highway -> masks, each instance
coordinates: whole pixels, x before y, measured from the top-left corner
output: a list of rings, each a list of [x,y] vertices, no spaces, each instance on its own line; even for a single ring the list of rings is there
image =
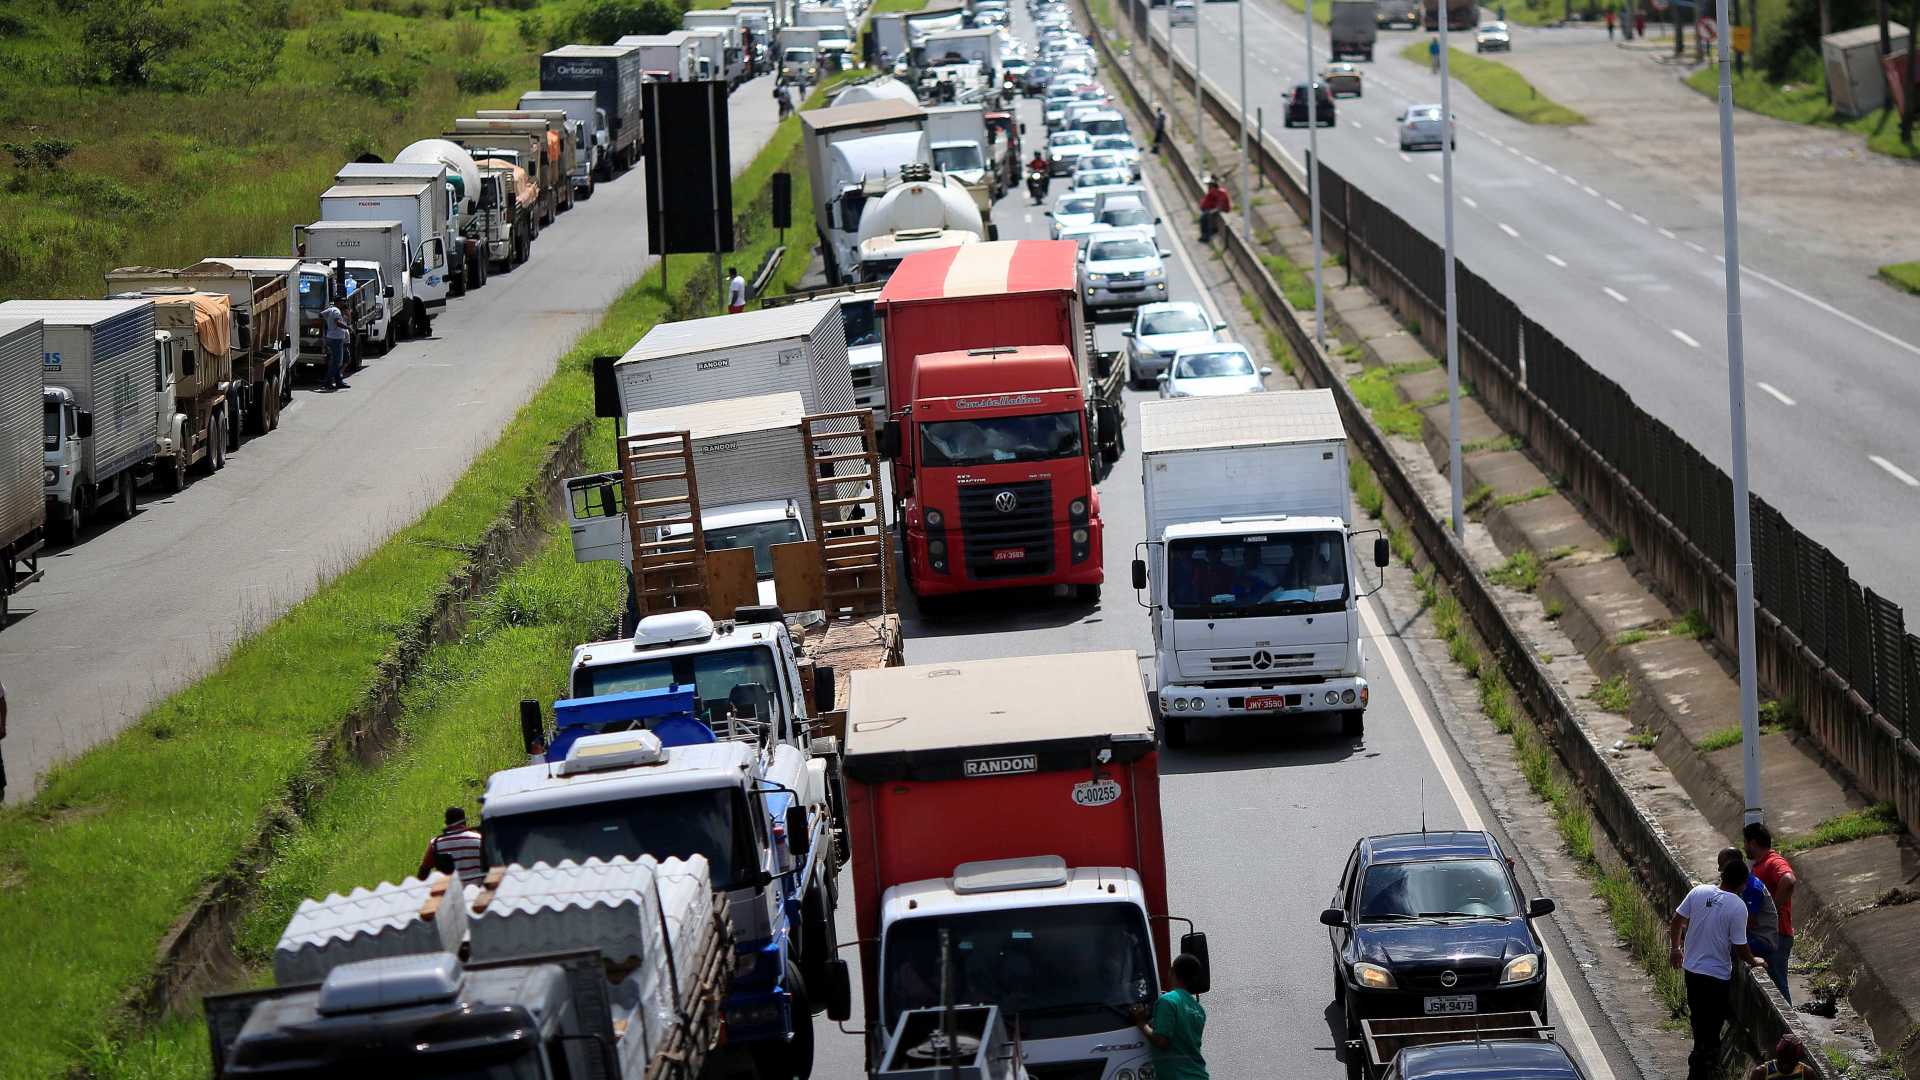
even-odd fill
[[[653,262],[644,245],[645,180],[637,167],[557,219],[536,241],[530,262],[441,311],[429,341],[404,343],[350,377],[351,391],[322,395],[302,386],[275,432],[247,442],[222,471],[168,497],[145,489],[132,521],[88,528],[78,543],[43,558],[45,578],[13,598],[14,622],[0,634],[0,665],[12,716],[4,750],[13,801],[29,797],[46,767],[116,734],[163,697],[207,673],[232,646],[341,572],[435,502],[553,372],[557,360]],[[737,173],[767,141],[775,123],[770,77],[739,89],[731,114],[732,158]],[[183,265],[210,253],[181,252]]]
[[[1457,256],[1724,469],[1731,460],[1719,190],[1696,190],[1590,145],[1579,131],[1529,125],[1501,114],[1457,82],[1451,100],[1460,131],[1455,162]],[[1860,276],[1823,252],[1818,218],[1747,221],[1740,240],[1752,488],[1850,565],[1858,582],[1920,612],[1920,563],[1905,540],[1920,504],[1920,383],[1911,374],[1920,357],[1920,305]],[[1438,79],[1397,52],[1427,35],[1381,30],[1373,64],[1363,64],[1365,96],[1336,102],[1337,126],[1319,130],[1321,153],[1328,165],[1437,241],[1443,232],[1439,153],[1399,151],[1395,118],[1409,103],[1438,103]],[[1249,109],[1264,109],[1267,135],[1303,162],[1309,134],[1282,126],[1282,95],[1303,76],[1305,53],[1301,15],[1273,0],[1247,0]],[[1239,103],[1239,9],[1235,4],[1201,3],[1202,57],[1208,79]],[[1514,49],[1574,48],[1593,31],[1516,31]],[[1191,62],[1195,36],[1182,27],[1175,35],[1176,51]],[[1325,28],[1316,28],[1316,67],[1328,62]],[[1166,39],[1166,7],[1152,9],[1155,36]],[[1471,34],[1461,33],[1454,47],[1471,53]]]
[[[1333,721],[1293,722],[1264,731],[1196,728],[1190,748],[1160,752],[1171,909],[1209,934],[1214,971],[1204,1049],[1211,1076],[1343,1075],[1333,1050],[1343,1023],[1331,1000],[1331,953],[1326,930],[1317,923],[1352,845],[1366,834],[1431,827],[1494,828],[1478,788],[1446,740],[1428,690],[1420,684],[1389,622],[1369,603],[1365,627],[1373,696],[1364,739],[1344,739]],[[1145,611],[1134,602],[1127,569],[1145,529],[1136,438],[1140,392],[1128,391],[1129,448],[1100,485],[1106,578],[1101,599],[1092,609],[1046,593],[986,594],[928,618],[909,605],[903,615],[908,663],[1127,648],[1142,657],[1142,676],[1151,676],[1151,636]],[[1600,1014],[1551,919],[1539,923],[1554,944],[1551,1010],[1564,1042],[1580,1057],[1591,1080],[1636,1080],[1639,1075]],[[1167,265],[1173,299],[1201,299],[1222,319],[1238,300],[1205,294],[1180,228],[1162,228],[1163,241],[1177,252]],[[862,1068],[862,1043],[821,1018],[816,1021],[817,1077],[853,1077]],[[1002,199],[994,214],[1002,239],[1045,238],[1047,221],[1019,190]],[[851,877],[843,870],[838,917],[841,943],[855,939]],[[1102,322],[1096,330],[1100,349],[1119,349],[1124,322]],[[1029,144],[1043,131],[1036,105],[1021,103]],[[1186,214],[1161,210],[1168,225],[1185,225]],[[1015,27],[1026,34],[1026,12],[1016,4]],[[860,1027],[858,990],[852,1028]]]

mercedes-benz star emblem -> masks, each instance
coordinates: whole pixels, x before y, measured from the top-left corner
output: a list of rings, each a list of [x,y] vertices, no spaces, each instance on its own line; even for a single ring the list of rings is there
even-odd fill
[[[1018,498],[1012,490],[1003,490],[994,496],[994,506],[1000,513],[1010,513],[1018,507]]]
[[[1449,970],[1443,970],[1439,977],[1440,984],[1444,987],[1451,988],[1457,984],[1458,978],[1456,972]]]
[[[1264,650],[1259,650],[1252,654],[1251,661],[1253,667],[1257,670],[1266,670],[1272,666],[1272,657],[1270,653]]]

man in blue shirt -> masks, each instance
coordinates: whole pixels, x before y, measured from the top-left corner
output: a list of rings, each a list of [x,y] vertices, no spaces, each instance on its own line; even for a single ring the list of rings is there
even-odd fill
[[[1778,912],[1771,893],[1760,879],[1749,870],[1747,885],[1741,890],[1741,896],[1749,912],[1748,931],[1748,944],[1753,954],[1766,961],[1779,948],[1778,923]],[[1745,861],[1739,848],[1727,847],[1718,853],[1718,865],[1723,870],[1731,863]]]
[[[1201,977],[1201,963],[1197,957],[1183,952],[1171,962],[1173,988],[1160,996],[1150,1013],[1143,1005],[1133,1009],[1133,1021],[1150,1045],[1156,1080],[1209,1080],[1201,1048],[1206,1015],[1196,996],[1190,989]]]

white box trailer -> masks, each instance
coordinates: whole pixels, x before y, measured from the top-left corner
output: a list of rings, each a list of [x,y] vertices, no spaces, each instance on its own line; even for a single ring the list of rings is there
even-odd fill
[[[447,281],[449,296],[463,296],[469,287],[475,287],[475,269],[467,265],[468,250],[460,241],[474,200],[457,192],[465,188],[465,178],[450,169],[444,161],[428,162],[358,162],[345,164],[335,173],[335,185],[340,187],[389,186],[410,190],[417,184],[432,184],[437,195],[432,217],[443,226],[441,234],[447,256]]]
[[[408,295],[432,308],[445,306],[451,286],[447,255],[449,224],[440,212],[445,209],[445,197],[434,190],[435,184],[362,185],[357,183],[336,185],[320,195],[320,221],[367,222],[397,221],[402,224],[408,263],[422,268],[423,274],[408,279]],[[388,280],[400,280],[396,274]]]
[[[406,329],[415,337],[428,337],[432,330],[427,307],[411,294],[409,285],[412,269],[406,225],[400,220],[373,221],[325,220],[295,228],[295,240],[310,261],[330,264],[339,259],[378,262],[383,280],[395,288],[398,299],[404,301]]]
[[[685,81],[693,79],[695,47],[685,31],[675,31],[662,35],[626,35],[617,40],[616,45],[634,49],[639,57],[641,72],[648,77],[660,77],[668,81]]]
[[[807,413],[837,412],[855,408],[844,328],[836,299],[827,299],[808,303],[656,325],[614,365],[623,414],[790,390],[799,393]]]
[[[1350,518],[1346,437],[1330,391],[1317,390],[1183,399],[1175,409],[1152,401],[1142,413],[1141,452],[1148,541],[1157,541],[1171,525],[1246,515]]]
[[[0,318],[0,628],[6,624],[9,596],[42,576],[37,564],[46,518],[42,473],[43,397],[43,323],[37,318]]]
[[[741,67],[729,61],[734,50],[729,49],[727,32],[717,29],[693,29],[683,31],[694,51],[694,79],[702,81],[725,81],[731,89],[740,79]]]
[[[579,131],[572,178],[576,198],[589,198],[593,193],[596,179],[609,167],[604,163],[611,152],[604,110],[599,107],[596,95],[590,91],[541,91],[524,92],[518,103],[520,110],[561,110]]]

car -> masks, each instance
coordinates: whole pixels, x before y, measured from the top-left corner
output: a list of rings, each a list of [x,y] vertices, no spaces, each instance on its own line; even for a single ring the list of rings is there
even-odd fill
[[[1437,104],[1412,105],[1398,118],[1399,146],[1402,151],[1426,148],[1439,149],[1442,143],[1441,107]],[[1457,150],[1457,118],[1451,136],[1452,148]]]
[[[1124,186],[1130,182],[1130,174],[1124,169],[1103,169],[1076,172],[1073,177],[1071,190],[1081,192],[1102,188]]]
[[[1134,179],[1138,180],[1141,175],[1142,154],[1130,135],[1098,135],[1093,138],[1094,151],[1118,154],[1129,169]]]
[[[1129,168],[1124,158],[1117,154],[1089,148],[1089,151],[1079,156],[1074,162],[1074,172],[1093,170],[1102,170],[1125,171]]]
[[[1284,124],[1288,128],[1307,125],[1309,121],[1308,88],[1306,82],[1296,83],[1289,92],[1286,101]],[[1335,126],[1334,101],[1325,83],[1317,81],[1313,85],[1315,96],[1312,118],[1319,126]]]
[[[1021,88],[1023,96],[1032,97],[1044,94],[1054,75],[1053,65],[1043,62],[1031,64],[1025,71]]]
[[[1111,226],[1090,222],[1080,224],[1056,227],[1054,239],[1074,241],[1079,249],[1079,253],[1083,254],[1092,238],[1099,234],[1111,231]]]
[[[1129,134],[1126,120],[1120,113],[1109,107],[1104,106],[1091,112],[1071,114],[1070,126],[1096,137]]]
[[[1132,326],[1122,332],[1127,342],[1128,379],[1134,387],[1143,389],[1152,386],[1177,353],[1184,348],[1212,345],[1218,341],[1217,334],[1226,328],[1226,323],[1212,321],[1200,304],[1188,301],[1146,303],[1137,309]]]
[[[1058,131],[1048,136],[1047,152],[1050,175],[1055,176],[1072,175],[1075,161],[1081,156],[1091,151],[1091,136],[1084,132],[1074,131]]]
[[[1139,199],[1125,198],[1109,204],[1103,202],[1095,212],[1094,223],[1116,229],[1139,228],[1151,232],[1161,223],[1161,219]]]
[[[1062,239],[1061,231],[1068,228],[1090,224],[1094,219],[1097,200],[1097,195],[1092,193],[1077,193],[1069,191],[1058,200],[1053,210],[1046,212],[1052,220],[1053,239]]]
[[[1191,26],[1197,23],[1197,10],[1194,0],[1173,0],[1168,16],[1170,26]]]
[[[1321,78],[1334,98],[1347,97],[1359,98],[1363,96],[1362,73],[1360,68],[1352,63],[1341,62],[1327,65],[1321,72]]]
[[[1361,1019],[1531,1011],[1545,1017],[1547,958],[1545,944],[1532,922],[1556,909],[1551,898],[1527,899],[1499,842],[1486,831],[1418,831],[1365,837],[1355,843],[1320,923],[1328,927],[1335,1001],[1343,1008],[1348,1039],[1359,1038]]]
[[[1163,300],[1167,297],[1166,275],[1163,261],[1170,253],[1157,248],[1153,235],[1143,230],[1110,230],[1090,239],[1079,260],[1082,304],[1091,320],[1104,310],[1115,308],[1135,308],[1144,303]]]
[[[1175,398],[1209,396],[1226,396],[1265,391],[1265,377],[1272,375],[1271,367],[1258,366],[1250,352],[1242,345],[1230,342],[1192,346],[1177,351],[1163,372],[1157,378],[1160,398]]]
[[[1380,28],[1394,28],[1419,29],[1423,20],[1422,4],[1416,0],[1376,0],[1376,25]]]
[[[1586,1080],[1585,1075],[1562,1045],[1545,1038],[1491,1038],[1405,1047],[1395,1055],[1382,1080],[1488,1080],[1524,1077],[1528,1080]]]
[[[1475,44],[1476,52],[1490,52],[1494,51],[1511,52],[1511,34],[1508,25],[1504,22],[1495,21],[1479,25],[1475,33]]]

